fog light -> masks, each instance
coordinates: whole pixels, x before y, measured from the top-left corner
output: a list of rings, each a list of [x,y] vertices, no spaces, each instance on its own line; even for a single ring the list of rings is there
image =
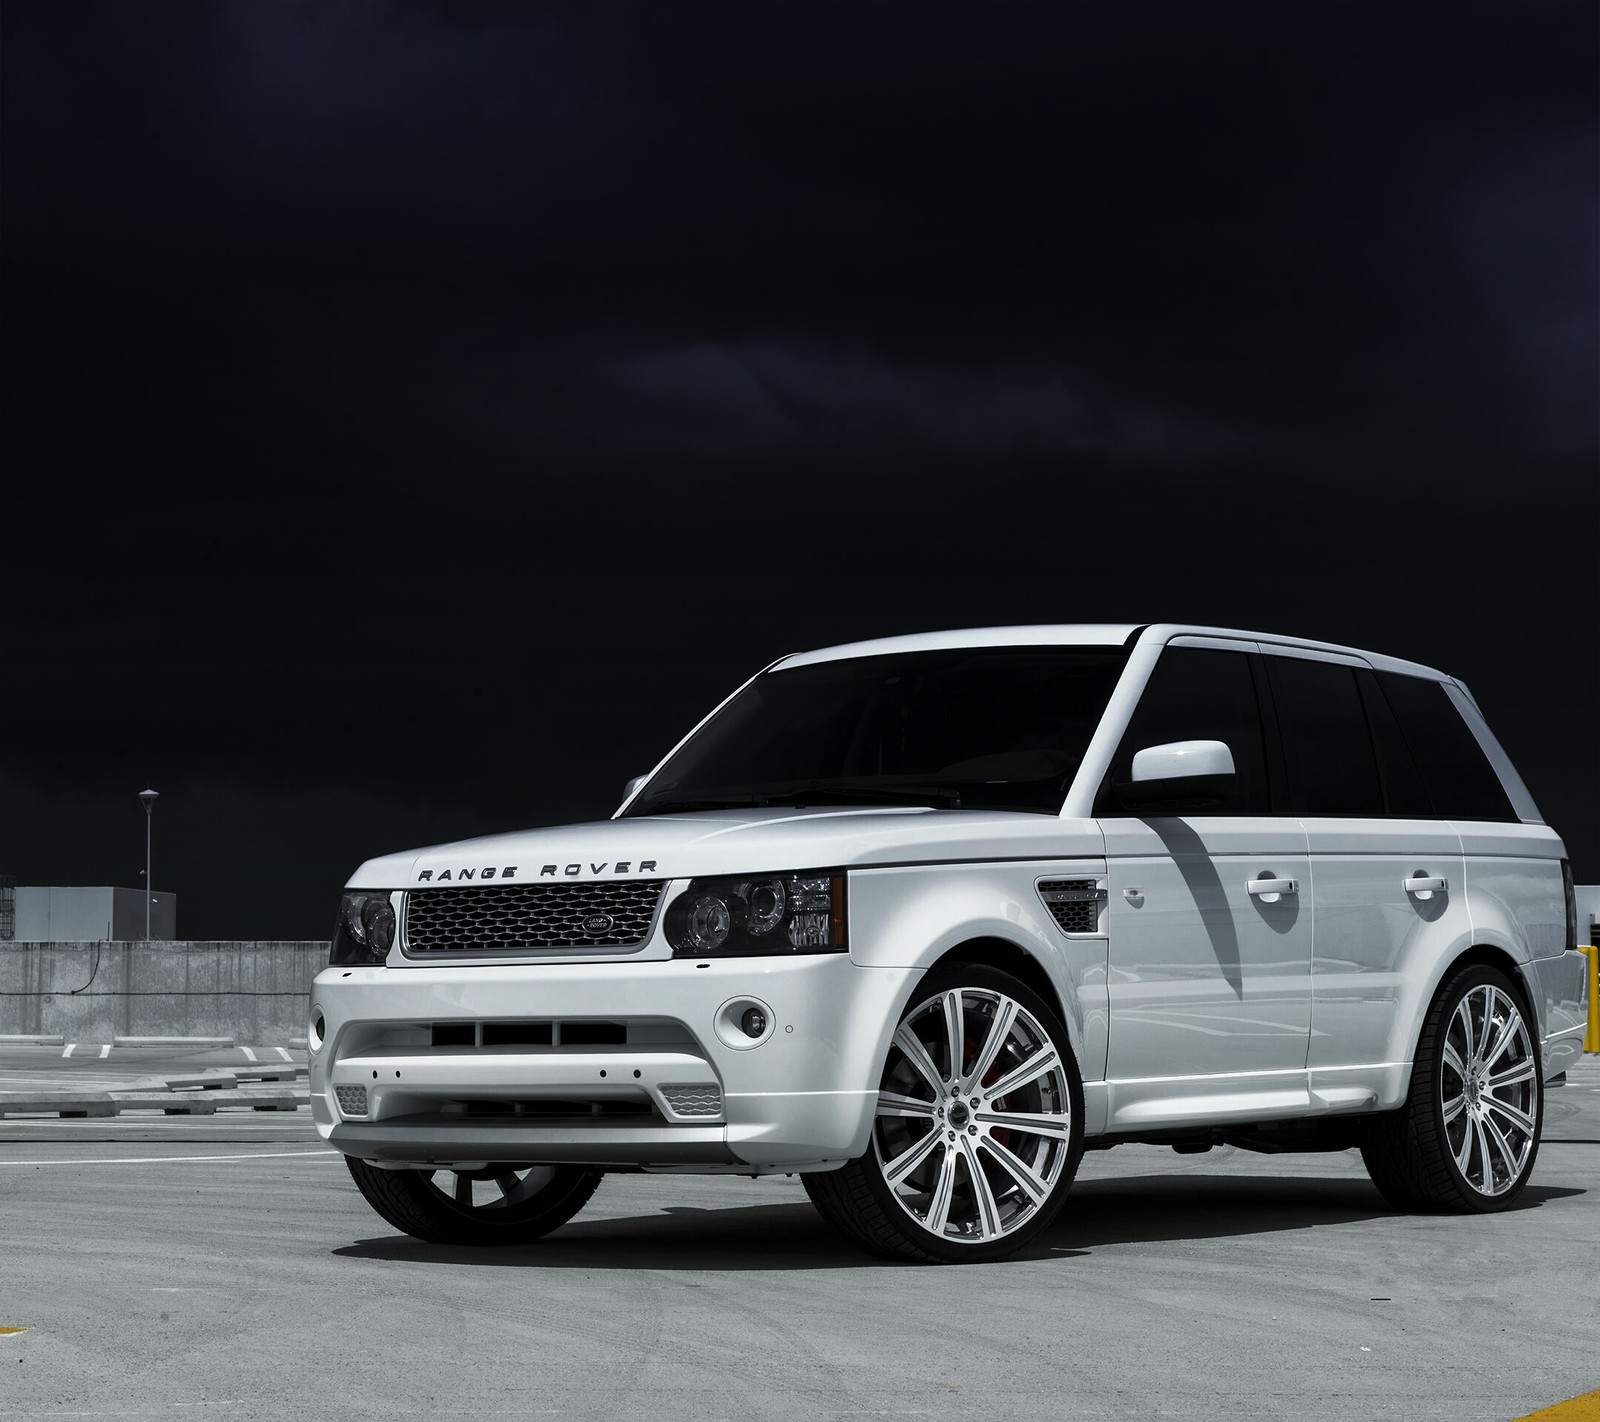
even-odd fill
[[[719,1041],[729,1049],[739,1052],[758,1049],[771,1040],[776,1018],[770,1005],[756,998],[741,996],[725,1001],[718,1009],[713,1019],[713,1027]]]

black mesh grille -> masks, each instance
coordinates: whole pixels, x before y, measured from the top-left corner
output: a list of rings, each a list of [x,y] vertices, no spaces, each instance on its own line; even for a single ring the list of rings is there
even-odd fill
[[[557,948],[632,947],[646,942],[666,882],[661,879],[610,883],[535,884],[431,889],[409,892],[404,922],[404,949],[409,953],[489,953]]]
[[[1106,895],[1094,879],[1068,879],[1041,882],[1038,886],[1041,896],[1058,925],[1064,932],[1093,934],[1098,932],[1100,906]]]

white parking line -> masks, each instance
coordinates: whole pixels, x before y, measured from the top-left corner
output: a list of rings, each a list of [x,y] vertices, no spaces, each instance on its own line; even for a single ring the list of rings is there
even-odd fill
[[[111,1050],[111,1044],[101,1045],[99,1058],[103,1060],[109,1057]]]
[[[257,1062],[258,1058],[254,1051],[249,1047],[241,1045],[240,1049],[246,1057],[248,1061],[252,1063]]]
[[[290,1053],[286,1048],[280,1046],[275,1049],[281,1058],[285,1061],[292,1061],[293,1059]]]
[[[63,1059],[71,1057],[77,1044],[75,1043],[68,1043],[65,1047],[62,1053]]]
[[[301,1158],[317,1160],[337,1159],[341,1153],[333,1150],[305,1151],[291,1152],[247,1153],[242,1154],[164,1157],[113,1158],[15,1160],[0,1158],[0,1167],[13,1166],[37,1167],[63,1165],[76,1166],[94,1164],[123,1165],[137,1165],[157,1163],[228,1163],[244,1160],[288,1158]]]

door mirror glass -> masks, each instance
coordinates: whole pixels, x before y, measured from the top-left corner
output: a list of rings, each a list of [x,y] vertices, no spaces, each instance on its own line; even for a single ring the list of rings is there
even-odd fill
[[[1238,788],[1233,756],[1227,744],[1217,740],[1192,740],[1167,743],[1138,750],[1132,760],[1130,781],[1113,787],[1123,803],[1131,806],[1173,802],[1195,805],[1226,802],[1234,797]]]

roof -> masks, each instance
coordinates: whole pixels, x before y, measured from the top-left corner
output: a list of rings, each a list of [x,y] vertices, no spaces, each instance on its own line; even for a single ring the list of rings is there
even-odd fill
[[[1282,635],[1201,625],[1120,623],[1116,624],[1054,624],[976,628],[920,633],[863,641],[792,654],[779,660],[773,667],[789,668],[835,660],[933,650],[1006,646],[1078,646],[1121,647],[1135,642],[1140,646],[1160,645],[1179,637],[1212,637],[1261,643],[1265,647],[1283,647],[1360,657],[1377,669],[1449,680],[1447,673],[1401,659],[1348,646]]]

